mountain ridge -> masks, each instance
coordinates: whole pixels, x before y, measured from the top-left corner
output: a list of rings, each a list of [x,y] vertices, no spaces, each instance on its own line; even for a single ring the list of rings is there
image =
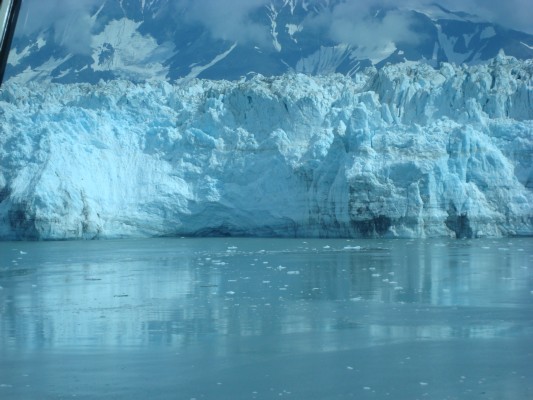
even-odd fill
[[[533,35],[504,28],[463,13],[453,12],[439,6],[409,9],[394,8],[369,10],[358,16],[356,9],[341,9],[343,1],[273,1],[254,9],[244,16],[223,15],[231,20],[226,24],[206,23],[219,20],[217,15],[203,16],[204,9],[166,0],[108,0],[90,10],[90,37],[85,38],[87,46],[73,50],[68,48],[70,31],[55,26],[29,34],[17,34],[10,57],[9,77],[18,81],[45,80],[64,83],[81,81],[95,83],[102,79],[130,79],[138,82],[156,77],[172,80],[197,77],[209,79],[238,79],[251,72],[272,76],[292,71],[318,75],[329,73],[340,73],[350,76],[367,67],[407,61],[423,61],[437,67],[440,62],[475,64],[495,57],[502,48],[506,54],[522,59],[533,58]],[[346,22],[353,15],[360,25]],[[68,26],[76,24],[74,19]]]

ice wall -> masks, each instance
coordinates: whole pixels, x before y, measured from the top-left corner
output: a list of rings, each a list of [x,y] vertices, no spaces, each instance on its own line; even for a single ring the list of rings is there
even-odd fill
[[[469,237],[533,234],[533,62],[501,56],[484,65],[469,67],[444,64],[437,70],[423,64],[402,64],[367,70],[353,79],[338,75],[316,77],[294,74],[270,78],[259,76],[237,82],[194,80],[172,84],[156,81],[139,85],[121,81],[69,85],[51,84],[5,85],[0,92],[0,239],[58,239],[177,235],[229,235],[347,237],[361,236],[420,237],[443,236]]]

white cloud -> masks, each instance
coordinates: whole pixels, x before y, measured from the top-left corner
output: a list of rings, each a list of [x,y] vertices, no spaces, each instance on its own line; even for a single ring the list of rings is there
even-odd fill
[[[270,0],[177,0],[176,4],[178,12],[187,20],[191,22],[200,23],[206,27],[214,38],[232,41],[243,42],[249,42],[259,44],[266,44],[268,41],[268,27],[263,23],[258,22],[253,18],[253,14],[263,7],[270,3]]]
[[[331,9],[314,18],[310,18],[305,22],[309,28],[320,30],[325,33],[334,41],[353,45],[369,49],[379,49],[387,46],[392,42],[406,42],[415,43],[419,41],[419,37],[413,32],[411,16],[407,13],[399,10],[390,11],[385,14],[379,12],[378,1],[345,1],[335,6]]]
[[[465,11],[512,29],[521,30],[533,34],[533,0],[401,0],[341,0],[321,16],[306,21],[312,26],[324,32],[333,40],[348,43],[362,47],[382,47],[393,41],[406,41],[416,43],[417,38],[413,31],[408,13],[400,11],[390,12],[382,18],[374,18],[373,14],[376,8],[386,6],[407,9],[421,5],[436,2],[454,11]],[[268,21],[260,22],[254,17],[259,9],[268,5],[271,0],[167,0],[176,6],[176,13],[193,23],[199,23],[206,27],[214,38],[263,45],[270,43]],[[17,28],[17,35],[29,34],[50,27],[54,28],[56,41],[62,44],[72,52],[90,54],[92,20],[89,13],[97,6],[102,4],[107,0],[25,0]],[[324,2],[324,0],[307,0],[313,2]]]
[[[481,17],[510,29],[513,29],[533,34],[533,4],[532,0],[471,0],[467,1],[461,0],[441,0],[441,4],[452,10],[459,11],[465,11]]]
[[[105,2],[105,0],[26,0],[22,2],[22,7],[17,26],[17,35],[27,35],[53,26],[55,34],[55,40],[67,48],[71,52],[82,54],[91,54],[91,33],[93,21],[90,16],[90,12],[92,8]]]
[[[333,41],[350,44],[358,47],[361,56],[379,59],[381,54],[388,53],[394,50],[394,43],[405,42],[416,44],[421,38],[416,32],[411,15],[407,11],[437,3],[453,11],[461,11],[476,15],[488,21],[509,28],[527,32],[533,34],[533,5],[532,0],[508,0],[504,3],[500,0],[472,0],[468,1],[460,0],[404,0],[400,3],[396,0],[340,0],[325,10],[320,16],[311,17],[306,20],[307,27],[327,36]],[[381,15],[375,13],[384,7],[393,10]],[[311,0],[320,3],[324,4],[323,0]]]

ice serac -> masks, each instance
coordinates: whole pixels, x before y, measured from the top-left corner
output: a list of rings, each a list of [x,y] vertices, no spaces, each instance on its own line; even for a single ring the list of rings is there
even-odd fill
[[[258,75],[240,82],[189,80],[174,84],[156,81],[140,85],[120,80],[90,84],[7,85],[0,93],[0,238],[5,239],[57,239],[176,235],[222,235],[356,237],[360,236],[417,237],[447,236],[466,237],[533,234],[533,61],[521,61],[501,55],[487,64],[469,67],[443,64],[437,69],[423,64],[406,63],[368,70],[351,78],[339,75],[314,77],[298,74],[269,78]]]

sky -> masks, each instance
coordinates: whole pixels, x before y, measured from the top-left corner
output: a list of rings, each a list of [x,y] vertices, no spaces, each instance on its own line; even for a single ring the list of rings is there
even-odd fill
[[[399,11],[390,13],[381,22],[367,18],[375,8],[384,5],[409,8],[421,7],[425,4],[436,2],[449,9],[456,11],[465,11],[506,27],[524,31],[533,34],[533,0],[361,0],[343,0],[329,12],[317,18],[307,21],[311,27],[320,27],[326,31],[332,40],[361,46],[380,45],[391,40],[417,41],[408,13]],[[267,28],[253,20],[253,13],[271,2],[271,0],[162,0],[174,3],[176,12],[180,12],[189,20],[206,26],[214,38],[242,42],[250,42],[262,45],[269,41]],[[17,34],[28,34],[51,26],[55,28],[56,40],[73,52],[82,53],[90,50],[90,33],[94,22],[90,17],[90,10],[106,1],[104,0],[24,0],[18,27]],[[306,0],[310,2],[322,0]]]

